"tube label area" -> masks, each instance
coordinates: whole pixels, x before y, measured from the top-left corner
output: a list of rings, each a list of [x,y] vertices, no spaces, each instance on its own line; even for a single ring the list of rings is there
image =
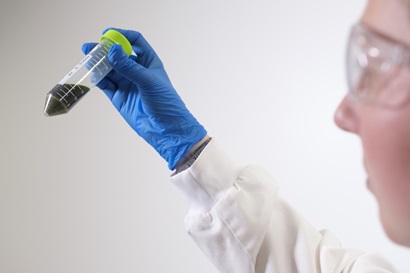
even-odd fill
[[[59,84],[63,84],[67,82],[75,73],[77,71],[83,67],[87,62],[89,60],[93,57],[92,56],[91,54],[88,54],[64,77],[59,83]]]

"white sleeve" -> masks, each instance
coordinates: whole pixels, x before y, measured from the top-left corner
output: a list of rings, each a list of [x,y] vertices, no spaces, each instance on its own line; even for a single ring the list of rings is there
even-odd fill
[[[266,171],[259,167],[252,165],[241,167],[224,154],[218,146],[217,141],[213,139],[190,168],[172,177],[171,181],[176,185],[188,202],[189,210],[185,220],[186,229],[195,242],[214,264],[221,273],[257,273],[278,272],[329,273],[333,272],[354,273],[378,273],[395,272],[389,263],[376,254],[365,254],[357,250],[341,248],[339,242],[327,231],[317,231],[287,203],[277,197],[278,184]]]

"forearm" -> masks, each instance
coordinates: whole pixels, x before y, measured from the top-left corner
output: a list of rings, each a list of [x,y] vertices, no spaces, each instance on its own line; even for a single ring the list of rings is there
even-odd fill
[[[197,244],[221,272],[251,273],[256,272],[302,272],[317,273],[344,272],[348,273],[377,272],[394,272],[390,265],[381,257],[376,255],[365,255],[360,251],[341,248],[339,242],[327,231],[320,232],[315,229],[288,204],[277,196],[278,184],[265,170],[256,166],[239,166],[222,152],[218,147],[216,140],[212,140],[190,168],[172,177],[171,181],[179,188],[188,202],[189,212],[185,221],[187,231]]]

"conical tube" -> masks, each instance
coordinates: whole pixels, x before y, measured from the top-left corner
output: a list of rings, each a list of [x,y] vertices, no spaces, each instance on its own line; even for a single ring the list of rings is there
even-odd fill
[[[131,55],[132,51],[131,45],[125,37],[119,32],[115,30],[109,30],[103,35],[99,44],[88,54],[54,87],[47,93],[44,111],[44,114],[49,117],[58,115],[68,113],[75,104],[111,71],[112,67],[108,60],[108,54],[110,47],[114,44],[121,44],[125,52],[129,55]]]

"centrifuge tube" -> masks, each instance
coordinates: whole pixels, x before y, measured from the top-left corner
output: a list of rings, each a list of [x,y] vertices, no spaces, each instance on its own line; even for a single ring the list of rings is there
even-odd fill
[[[132,52],[132,48],[128,40],[119,32],[115,30],[108,30],[101,38],[100,42],[93,48],[91,52],[83,58],[58,84],[47,93],[44,114],[47,116],[54,116],[66,113],[94,86],[111,71],[112,67],[108,60],[108,51],[113,44],[121,44],[125,53],[130,56]]]

